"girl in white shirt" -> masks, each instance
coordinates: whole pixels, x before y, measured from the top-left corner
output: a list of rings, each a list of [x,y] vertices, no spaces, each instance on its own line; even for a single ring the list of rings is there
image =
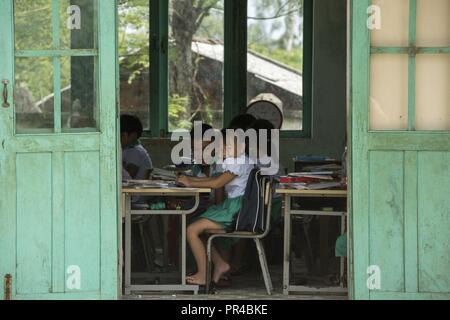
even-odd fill
[[[182,176],[178,178],[178,182],[188,187],[206,188],[219,189],[225,187],[226,200],[220,205],[211,206],[207,211],[199,216],[197,220],[188,226],[187,231],[187,239],[193,253],[197,266],[197,273],[186,278],[190,284],[201,285],[205,285],[206,279],[206,252],[205,245],[200,236],[207,230],[214,229],[227,229],[231,227],[236,216],[240,210],[249,175],[254,166],[249,160],[245,154],[245,145],[237,145],[237,139],[235,139],[234,148],[225,146],[226,139],[224,134],[224,161],[222,167],[222,172],[219,176],[206,178],[197,178]],[[218,283],[221,277],[230,270],[229,263],[223,259],[223,258],[213,246],[212,253],[212,258],[214,265],[213,282]]]

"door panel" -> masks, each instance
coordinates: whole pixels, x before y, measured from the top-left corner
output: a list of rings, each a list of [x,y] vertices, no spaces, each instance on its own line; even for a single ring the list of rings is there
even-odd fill
[[[9,191],[0,193],[0,278],[11,273],[13,280],[13,299],[93,299],[117,297],[118,217],[118,173],[117,166],[118,152],[117,113],[115,91],[116,68],[115,1],[72,0],[68,1],[52,0],[24,1],[0,0],[0,79],[8,80],[10,108],[0,108],[0,189]],[[81,25],[69,27],[68,19],[78,12],[81,16]],[[4,283],[0,280],[0,300],[4,293]],[[37,23],[36,32],[29,32],[33,23]]]
[[[98,195],[100,182],[99,179],[99,152],[70,152],[65,154],[65,245],[65,261],[67,266],[74,265],[79,266],[84,280],[82,289],[89,291],[100,290],[100,232],[100,204]],[[80,170],[80,163],[89,163],[90,167],[84,167]],[[83,190],[83,197],[80,198],[78,190]]]
[[[371,151],[369,161],[370,173],[369,177],[370,181],[369,186],[369,190],[377,190],[377,192],[370,192],[369,199],[370,261],[370,265],[378,265],[383,271],[383,276],[382,287],[383,291],[397,291],[404,290],[404,208],[403,188],[404,168],[404,156],[403,152],[378,151]],[[386,161],[390,164],[387,168]]]
[[[430,1],[406,0],[399,1],[377,0],[352,1],[352,22],[351,155],[352,166],[351,181],[352,189],[350,227],[350,247],[351,293],[353,298],[364,299],[450,299],[450,202],[448,192],[450,185],[450,134],[448,130],[450,103],[447,90],[450,72],[448,61],[450,48],[441,35],[449,32],[431,29],[442,25],[444,20],[439,18],[440,23],[422,23],[432,11],[450,17],[449,1],[434,0]],[[381,10],[381,30],[368,28],[377,8],[371,5],[379,6]]]
[[[51,256],[52,250],[52,167],[51,169],[52,159],[50,153],[32,153],[28,154],[16,154],[17,206],[17,294],[46,293],[52,292],[52,260]]]
[[[419,289],[420,292],[437,292],[444,293],[449,291],[450,285],[450,204],[449,189],[450,191],[450,152],[420,152],[418,166],[419,177],[418,204],[418,233]]]

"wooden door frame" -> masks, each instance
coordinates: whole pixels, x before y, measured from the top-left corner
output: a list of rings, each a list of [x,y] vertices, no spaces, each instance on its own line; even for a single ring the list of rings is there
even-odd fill
[[[0,142],[3,149],[9,152],[7,158],[4,152],[0,153],[0,160],[2,167],[0,174],[0,187],[4,190],[15,189],[15,184],[7,186],[7,181],[14,180],[13,175],[15,171],[14,160],[10,155],[15,152],[19,152],[15,142],[28,143],[28,151],[35,150],[41,152],[51,143],[53,149],[63,152],[75,146],[89,150],[95,150],[99,153],[100,163],[99,215],[100,223],[99,237],[100,241],[100,261],[99,290],[94,292],[64,292],[45,295],[41,294],[25,294],[16,298],[34,299],[44,298],[57,299],[77,298],[84,299],[116,299],[118,295],[117,284],[118,252],[117,231],[118,195],[120,190],[117,183],[119,179],[117,146],[119,142],[118,135],[117,107],[115,94],[109,94],[116,91],[116,82],[108,79],[115,79],[116,65],[115,53],[117,46],[117,40],[114,32],[116,7],[115,2],[97,1],[98,33],[98,91],[98,106],[101,116],[98,120],[98,132],[90,133],[91,137],[88,143],[83,142],[82,137],[88,133],[66,133],[42,134],[37,136],[27,135],[16,135],[14,129],[15,109],[13,103],[14,63],[15,56],[14,43],[14,25],[13,0],[0,1],[0,10],[7,19],[0,19],[0,27],[5,36],[0,43],[0,68],[3,72],[0,77],[10,80],[9,88],[11,108],[1,108],[0,131],[2,138]],[[12,232],[5,232],[0,243],[0,252],[15,252],[15,232],[16,202],[10,197],[5,201],[0,201],[0,212],[5,213],[2,225]],[[17,297],[14,281],[16,271],[15,256],[1,265],[4,272],[14,275],[13,282],[13,298]],[[58,288],[65,288],[65,284],[58,278],[57,283],[52,284]],[[58,270],[64,270],[63,262],[58,261]],[[3,292],[3,273],[0,285],[1,295]]]

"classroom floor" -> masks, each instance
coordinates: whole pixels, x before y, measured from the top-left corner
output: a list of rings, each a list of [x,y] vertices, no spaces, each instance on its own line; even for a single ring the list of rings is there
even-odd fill
[[[318,295],[294,294],[288,296],[282,295],[282,266],[270,266],[270,272],[274,287],[274,292],[272,296],[267,295],[261,272],[250,272],[241,276],[233,276],[231,287],[218,289],[217,294],[211,295],[198,294],[200,295],[186,294],[158,293],[135,293],[129,296],[123,296],[122,300],[210,300],[238,300],[242,299],[249,300],[347,300],[347,295]]]

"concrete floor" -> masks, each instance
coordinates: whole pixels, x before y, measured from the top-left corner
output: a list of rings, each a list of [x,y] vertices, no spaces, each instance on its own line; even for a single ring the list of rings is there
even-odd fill
[[[347,295],[317,295],[293,294],[286,296],[282,294],[282,266],[271,266],[270,271],[274,287],[274,292],[272,296],[267,295],[262,276],[260,270],[255,270],[241,276],[233,276],[231,287],[225,288],[220,288],[216,294],[212,295],[199,294],[199,295],[188,294],[158,293],[134,293],[129,296],[123,296],[122,299],[127,300],[242,300],[329,300],[347,300]]]

